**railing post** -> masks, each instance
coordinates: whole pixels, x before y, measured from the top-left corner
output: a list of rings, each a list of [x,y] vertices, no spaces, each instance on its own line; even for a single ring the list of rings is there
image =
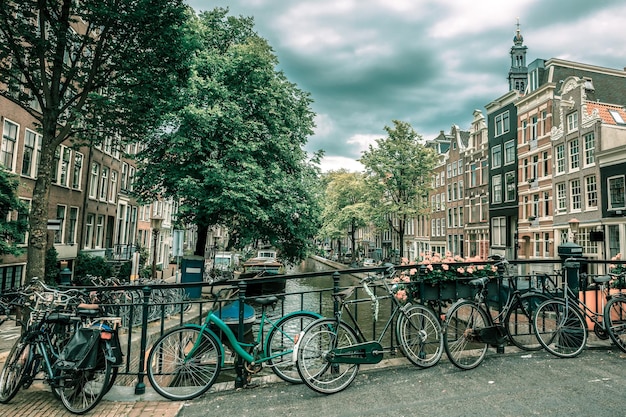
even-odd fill
[[[244,322],[244,313],[246,290],[247,284],[244,280],[238,282],[239,296],[239,306],[238,316],[239,320],[238,325],[238,331],[237,338],[241,343],[244,339],[245,335]],[[236,370],[235,388],[243,388],[245,384],[244,369],[244,361],[241,355],[237,355]]]
[[[339,291],[340,275],[341,274],[337,271],[333,273],[333,295],[338,293]],[[339,303],[335,297],[333,297],[334,302],[333,303],[333,312],[335,316],[338,314],[339,310]]]
[[[138,373],[138,380],[135,389],[135,395],[140,395],[145,394],[146,388],[144,381],[144,378],[146,374],[145,369],[145,359],[147,347],[147,338],[148,316],[151,291],[151,286],[144,286],[142,289],[143,293],[142,314],[142,325],[140,345],[140,349]],[[130,318],[130,322],[132,323],[133,318]]]

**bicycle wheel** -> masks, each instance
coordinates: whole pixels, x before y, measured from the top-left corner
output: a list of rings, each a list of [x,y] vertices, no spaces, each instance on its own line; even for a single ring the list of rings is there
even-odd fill
[[[478,336],[479,331],[484,328],[490,326],[490,322],[485,312],[469,300],[457,304],[446,314],[446,318],[443,326],[444,342],[444,347],[449,360],[457,367],[464,370],[468,370],[477,367],[483,360],[487,350],[488,344],[480,340]]]
[[[579,312],[569,304],[562,299],[551,299],[542,303],[538,308],[535,314],[534,325],[537,338],[543,347],[555,356],[565,358],[570,357],[574,357],[581,353],[586,344],[587,336],[586,324],[583,318]]]
[[[28,364],[32,358],[31,351],[31,345],[20,340],[18,340],[13,346],[8,356],[0,373],[0,403],[6,404],[16,395],[20,388],[25,371],[29,367]]]
[[[611,339],[622,351],[626,352],[626,297],[620,296],[614,296],[606,303],[604,310],[604,316],[605,328]]]
[[[334,319],[319,319],[306,328],[298,345],[297,360],[296,366],[302,381],[314,391],[325,394],[336,393],[348,387],[358,374],[359,364],[332,362],[328,361],[333,356],[332,349],[352,346],[358,342],[358,338],[354,330],[344,323],[338,324]]]
[[[542,346],[537,339],[535,333],[533,324],[535,313],[539,305],[549,298],[542,293],[528,293],[515,300],[509,309],[504,319],[504,323],[508,338],[515,346],[523,350],[532,351],[541,350]]]
[[[147,366],[147,375],[152,386],[160,395],[171,400],[190,400],[203,394],[212,386],[220,372],[222,360],[221,344],[209,332],[201,332],[201,328],[191,327],[183,327],[175,329],[164,334],[155,342],[148,357]],[[195,345],[197,346],[193,354],[189,355]]]
[[[272,358],[267,363],[275,374],[285,381],[292,383],[300,383],[302,382],[298,373],[293,356],[293,348],[302,331],[310,324],[321,317],[319,315],[309,312],[298,312],[286,316],[281,319],[274,325],[267,335],[266,348],[266,357]]]
[[[418,305],[413,305],[401,312],[397,321],[396,330],[398,342],[402,351],[409,361],[415,365],[424,368],[431,367],[438,363],[443,353],[443,340],[441,326],[437,317],[431,310],[424,306]]]
[[[67,410],[75,414],[83,414],[93,409],[101,400],[106,393],[108,388],[111,375],[111,364],[106,358],[106,353],[104,347],[100,345],[98,355],[98,366],[94,369],[76,370],[70,369],[61,371],[60,378],[60,386],[58,390],[63,404]]]

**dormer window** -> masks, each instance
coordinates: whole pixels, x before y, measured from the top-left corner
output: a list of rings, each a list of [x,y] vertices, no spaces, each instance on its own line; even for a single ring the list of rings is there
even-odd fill
[[[578,129],[578,112],[574,112],[567,115],[567,120],[568,132],[571,132]]]

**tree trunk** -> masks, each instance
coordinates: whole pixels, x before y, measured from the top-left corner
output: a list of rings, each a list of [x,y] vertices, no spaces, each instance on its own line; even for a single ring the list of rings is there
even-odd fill
[[[204,257],[205,255],[206,241],[207,243],[208,226],[201,224],[197,224],[197,243],[195,248],[194,255],[200,256]]]

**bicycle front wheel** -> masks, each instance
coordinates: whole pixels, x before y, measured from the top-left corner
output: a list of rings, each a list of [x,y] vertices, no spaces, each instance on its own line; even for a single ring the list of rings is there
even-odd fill
[[[301,332],[311,323],[320,318],[320,316],[311,312],[297,312],[284,317],[277,322],[268,333],[266,345],[266,356],[269,357],[268,364],[276,375],[285,381],[292,383],[301,383],[302,381],[298,373],[293,356],[293,352],[294,346]]]
[[[586,344],[587,336],[586,324],[580,313],[568,303],[561,299],[550,299],[541,304],[536,311],[534,321],[536,337],[545,349],[556,356],[565,358],[574,357],[581,353]]]
[[[484,311],[470,301],[466,301],[453,306],[446,316],[444,324],[444,347],[449,360],[457,367],[464,370],[472,369],[478,366],[484,358],[489,344],[482,341],[479,336],[480,330],[490,326],[490,322]]]
[[[203,394],[211,387],[217,378],[221,368],[222,358],[221,346],[214,336],[207,332],[201,332],[201,328],[189,327],[183,327],[175,329],[164,334],[155,342],[148,357],[147,368],[147,375],[152,386],[160,395],[171,400],[190,400]]]
[[[358,338],[354,330],[344,323],[339,323],[332,319],[320,319],[308,326],[299,342],[297,356],[297,368],[302,381],[314,391],[325,394],[333,394],[347,388],[356,377],[360,364],[333,362],[329,361],[333,358],[333,349],[349,347],[358,343]]]
[[[443,340],[441,326],[437,317],[429,308],[419,305],[412,305],[405,311],[401,311],[396,326],[398,342],[402,351],[409,361],[415,365],[423,368],[427,368],[436,365],[441,358],[443,351]]]
[[[606,330],[612,340],[622,351],[626,352],[626,297],[622,296],[614,296],[606,303],[604,311],[604,321]]]
[[[13,346],[5,362],[0,375],[0,403],[6,404],[16,395],[20,388],[25,371],[28,367],[28,363],[31,357],[30,353],[31,345],[19,339]]]
[[[531,292],[524,295],[514,301],[507,313],[504,319],[504,323],[509,340],[517,347],[523,350],[532,351],[541,350],[542,346],[537,339],[533,325],[535,313],[540,304],[549,299],[545,294]]]
[[[60,395],[63,404],[67,410],[75,414],[83,414],[93,409],[101,400],[108,390],[112,367],[110,362],[106,358],[105,346],[101,346],[98,355],[98,365],[95,369],[75,370],[70,369],[61,371],[59,378],[61,385],[57,391]]]

